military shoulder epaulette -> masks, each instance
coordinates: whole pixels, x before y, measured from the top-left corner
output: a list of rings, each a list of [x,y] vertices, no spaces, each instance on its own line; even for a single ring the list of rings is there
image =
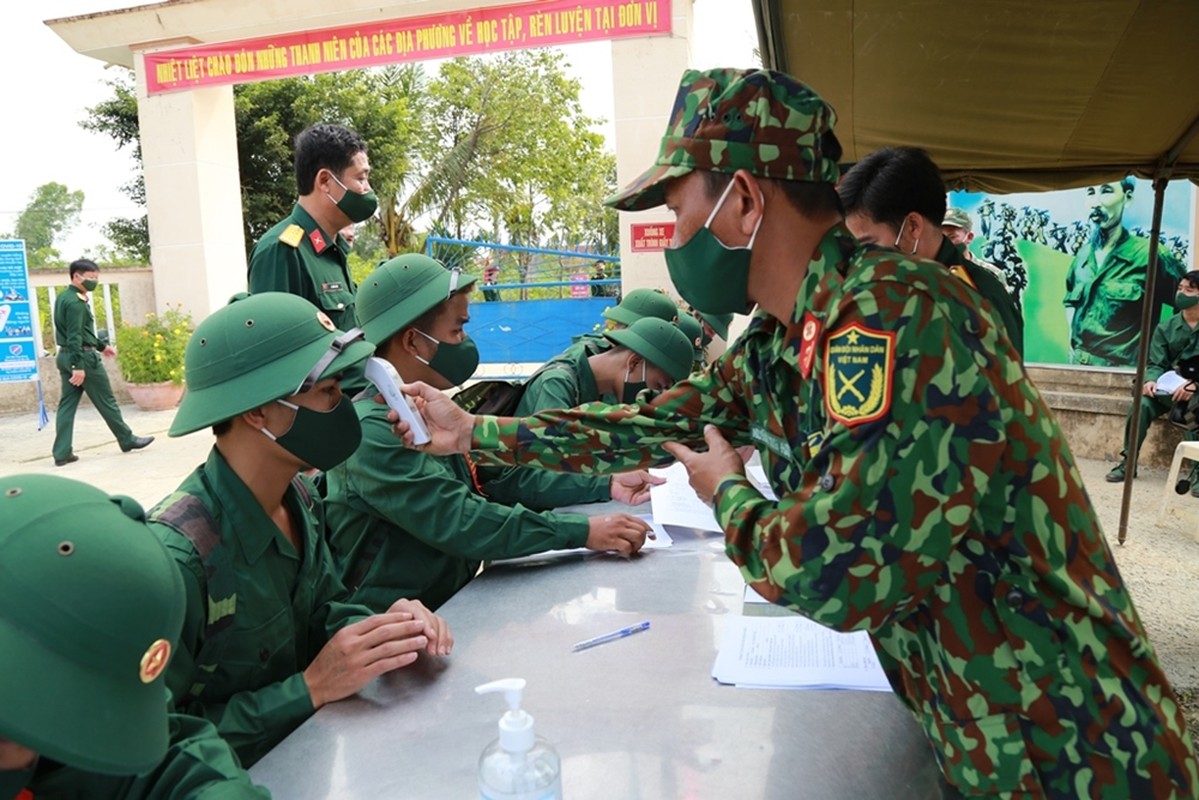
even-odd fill
[[[303,237],[304,232],[302,227],[293,223],[283,230],[279,236],[279,240],[285,244],[294,248],[298,246]]]

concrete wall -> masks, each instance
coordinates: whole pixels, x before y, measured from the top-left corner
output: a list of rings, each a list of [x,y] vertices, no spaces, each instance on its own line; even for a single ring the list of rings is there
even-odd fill
[[[120,299],[121,317],[133,325],[145,319],[146,314],[155,311],[155,297],[152,270],[146,267],[126,268],[105,268],[101,272],[101,286],[93,295],[95,303],[102,304],[104,285],[117,288]],[[0,414],[37,414],[37,392],[35,382],[0,383]],[[52,340],[41,344],[46,355],[39,358],[38,363],[46,405],[52,417],[60,396],[60,377],[54,362],[56,343]],[[49,271],[34,271],[30,273],[30,283],[34,288],[53,287],[56,293],[66,290],[70,282],[65,269]],[[118,402],[127,404],[131,400],[113,358],[105,358],[104,362]],[[90,404],[85,395],[83,405]]]

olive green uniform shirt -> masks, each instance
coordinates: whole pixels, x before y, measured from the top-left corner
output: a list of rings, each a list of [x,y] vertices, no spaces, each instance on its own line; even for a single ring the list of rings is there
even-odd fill
[[[885,250],[860,248],[845,228],[836,225],[818,245],[787,321],[757,312],[745,334],[709,369],[639,406],[590,406],[518,420],[480,419],[472,443],[480,457],[552,469],[619,471],[663,460],[667,440],[703,447],[703,426],[715,424],[734,446],[756,443],[777,500],[769,499],[744,475],[730,472],[714,489],[714,509],[731,559],[760,594],[836,630],[867,630],[894,690],[921,723],[948,781],[966,794],[1011,798],[1192,798],[1199,789],[1199,772],[1182,713],[1125,587],[1062,433],[994,313],[942,267]]]
[[[418,600],[436,610],[475,575],[481,562],[585,545],[589,521],[582,515],[532,511],[526,508],[491,502],[475,489],[467,460],[461,456],[437,457],[406,449],[395,436],[386,418],[387,407],[374,402],[372,394],[354,404],[363,428],[363,441],[353,456],[328,473],[327,509],[331,545],[341,575],[356,602],[381,611],[401,596]]]
[[[338,232],[330,233],[322,230],[312,217],[297,202],[289,216],[266,232],[252,251],[249,264],[249,292],[254,293],[270,291],[286,292],[303,297],[325,312],[339,329],[347,330],[355,325],[354,308],[356,288],[349,271],[347,258],[350,248]],[[296,232],[291,226],[299,226]]]
[[[91,365],[84,358],[84,347],[99,351],[103,347],[96,334],[94,316],[90,305],[81,291],[72,285],[56,294],[53,314],[56,343],[60,351],[59,366],[70,370],[82,370]]]
[[[1199,324],[1192,328],[1184,318],[1181,311],[1161,322],[1156,326],[1151,339],[1144,378],[1146,382],[1158,380],[1165,372],[1175,369],[1179,363],[1199,355]]]
[[[69,767],[41,758],[33,770],[25,773],[25,780],[20,780],[17,773],[0,772],[0,800],[12,800],[25,787],[38,800],[163,800],[261,800],[271,796],[265,788],[254,786],[227,743],[219,737],[211,723],[188,715],[171,714],[169,718],[170,745],[162,762],[148,773],[137,776],[110,776]]]
[[[254,763],[315,711],[302,673],[338,629],[370,615],[368,609],[347,603],[345,589],[338,578],[324,537],[321,504],[312,491],[311,507],[292,484],[284,501],[301,531],[303,552],[299,554],[214,446],[205,464],[197,468],[177,489],[150,512],[150,523],[182,569],[188,605],[179,644],[167,670],[167,683],[182,711],[211,720],[247,767]],[[215,522],[221,543],[209,558],[202,560],[191,540],[177,530],[156,520],[184,493],[199,499]]]
[[[484,491],[491,499],[508,504],[521,503],[533,509],[550,509],[568,505],[607,501],[611,499],[610,478],[585,475],[568,475],[540,470],[512,467],[503,468],[481,467],[478,472]],[[588,358],[599,349],[585,341],[582,348],[573,347],[552,359],[529,380],[515,412],[518,417],[528,416],[540,411],[571,408],[583,403],[597,401],[600,397]],[[566,367],[554,367],[563,363]]]
[[[1115,244],[1100,268],[1094,254],[1094,245],[1089,241],[1080,248],[1067,271],[1065,304],[1074,311],[1071,320],[1071,363],[1096,366],[1135,367],[1136,363],[1150,244],[1147,239],[1133,236],[1122,227]],[[1160,320],[1163,305],[1171,305],[1178,281],[1187,271],[1184,265],[1159,247],[1156,295],[1152,300],[1151,321]]]

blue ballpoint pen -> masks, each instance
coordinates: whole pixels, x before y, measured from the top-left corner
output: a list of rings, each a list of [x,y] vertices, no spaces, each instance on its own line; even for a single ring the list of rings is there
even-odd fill
[[[625,628],[598,636],[576,643],[572,648],[573,653],[583,650],[608,642],[627,637],[642,631],[648,630],[651,622],[647,620]]]

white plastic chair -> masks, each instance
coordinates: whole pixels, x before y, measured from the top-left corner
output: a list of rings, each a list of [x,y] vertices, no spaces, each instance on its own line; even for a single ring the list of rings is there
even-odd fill
[[[1166,509],[1172,496],[1176,496],[1175,487],[1179,477],[1183,460],[1199,461],[1199,441],[1181,441],[1175,449],[1169,474],[1165,485],[1163,502],[1159,513],[1159,517],[1165,514]]]

